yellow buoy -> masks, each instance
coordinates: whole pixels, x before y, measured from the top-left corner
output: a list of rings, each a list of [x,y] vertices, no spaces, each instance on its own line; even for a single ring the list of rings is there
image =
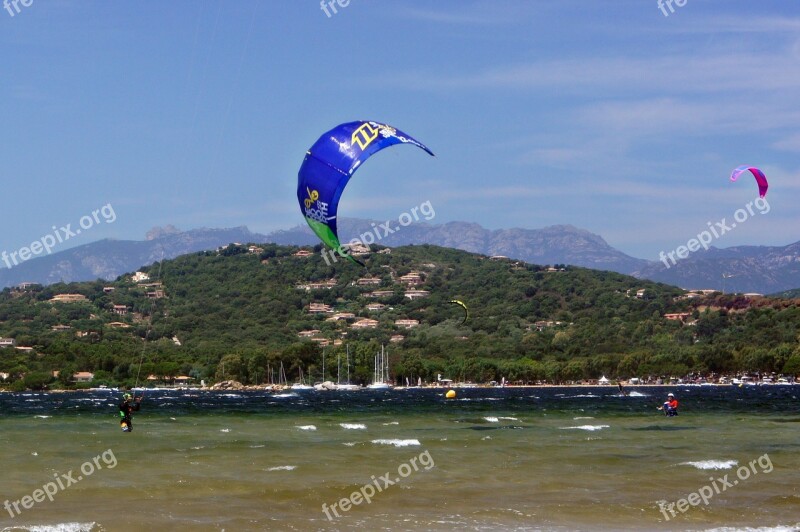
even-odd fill
[[[456,397],[456,392],[453,390],[449,390],[446,394],[446,398],[450,399]]]

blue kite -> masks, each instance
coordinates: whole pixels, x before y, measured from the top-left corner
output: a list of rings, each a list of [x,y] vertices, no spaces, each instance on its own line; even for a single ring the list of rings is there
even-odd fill
[[[307,152],[298,174],[297,196],[301,211],[312,230],[328,247],[343,254],[337,231],[337,216],[338,204],[342,193],[354,172],[373,154],[387,147],[397,144],[412,144],[422,149],[432,156],[433,152],[424,145],[405,133],[387,124],[371,121],[355,121],[341,124],[323,134],[311,147]],[[351,260],[356,261],[348,254]]]

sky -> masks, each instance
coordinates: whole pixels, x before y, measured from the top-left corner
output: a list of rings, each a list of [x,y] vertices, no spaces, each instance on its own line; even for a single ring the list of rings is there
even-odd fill
[[[712,227],[720,227],[712,246],[787,245],[800,238],[800,3],[781,0],[682,0],[607,0],[426,0],[332,0],[323,7],[318,0],[133,1],[10,0],[0,11],[0,170],[2,181],[0,250],[11,254],[40,241],[39,256],[105,238],[141,240],[150,228],[172,224],[183,230],[242,226],[261,234],[305,223],[296,200],[297,172],[306,150],[326,131],[339,123],[362,119],[391,124],[429,146],[436,158],[410,146],[396,146],[376,154],[353,177],[339,203],[339,216],[390,220],[428,201],[433,208],[432,224],[466,220],[493,229],[570,224],[601,235],[610,245],[634,257],[655,260]],[[747,164],[762,168],[771,184],[765,203],[753,203],[758,195],[754,179],[728,180],[733,168]]]

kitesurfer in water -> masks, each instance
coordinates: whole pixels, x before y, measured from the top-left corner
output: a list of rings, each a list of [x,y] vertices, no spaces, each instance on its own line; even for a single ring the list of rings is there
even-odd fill
[[[665,415],[670,416],[675,416],[679,414],[677,410],[678,406],[678,402],[675,398],[674,394],[670,392],[668,395],[667,400],[661,407],[657,408],[664,411]]]
[[[119,404],[120,424],[123,431],[128,432],[132,431],[132,412],[141,410],[140,409],[142,397],[140,396],[135,398],[129,393],[125,393],[122,400]]]

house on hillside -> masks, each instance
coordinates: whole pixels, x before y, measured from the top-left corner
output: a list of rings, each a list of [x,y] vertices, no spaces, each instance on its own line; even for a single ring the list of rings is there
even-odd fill
[[[405,292],[405,297],[406,297],[412,300],[414,299],[426,297],[431,293],[426,290],[409,290]]]
[[[413,319],[399,319],[395,321],[395,325],[399,327],[410,328],[415,327],[419,325],[419,320]]]
[[[407,274],[400,277],[399,280],[400,282],[410,286],[413,285],[417,285],[422,283],[422,278],[419,272],[411,272]]]
[[[13,347],[17,346],[16,345],[16,340],[13,338],[0,338],[0,348]]]
[[[131,275],[131,280],[135,283],[139,283],[144,281],[148,281],[150,278],[148,274],[140,271],[137,271],[132,277]]]
[[[312,314],[327,313],[332,313],[333,311],[332,307],[326,304],[322,303],[310,303],[308,312]]]
[[[367,255],[371,253],[369,248],[363,244],[357,242],[353,243],[343,244],[342,248],[348,251],[350,255],[359,256]]]
[[[377,328],[379,322],[377,320],[369,319],[365,318],[357,321],[350,327],[356,329]]]
[[[331,321],[346,320],[355,319],[355,314],[351,312],[342,312],[334,314],[325,321]]]
[[[665,313],[664,316],[665,319],[670,320],[684,322],[692,315],[688,312],[684,312],[682,313]]]
[[[328,280],[320,282],[314,282],[299,284],[295,287],[298,289],[307,290],[305,291],[324,289],[330,289],[336,286],[337,282],[335,278],[333,278]]]
[[[72,375],[72,380],[77,383],[87,383],[93,381],[94,374],[90,372],[77,372]]]
[[[365,295],[368,297],[375,298],[388,297],[393,296],[394,292],[390,290],[376,290]]]

